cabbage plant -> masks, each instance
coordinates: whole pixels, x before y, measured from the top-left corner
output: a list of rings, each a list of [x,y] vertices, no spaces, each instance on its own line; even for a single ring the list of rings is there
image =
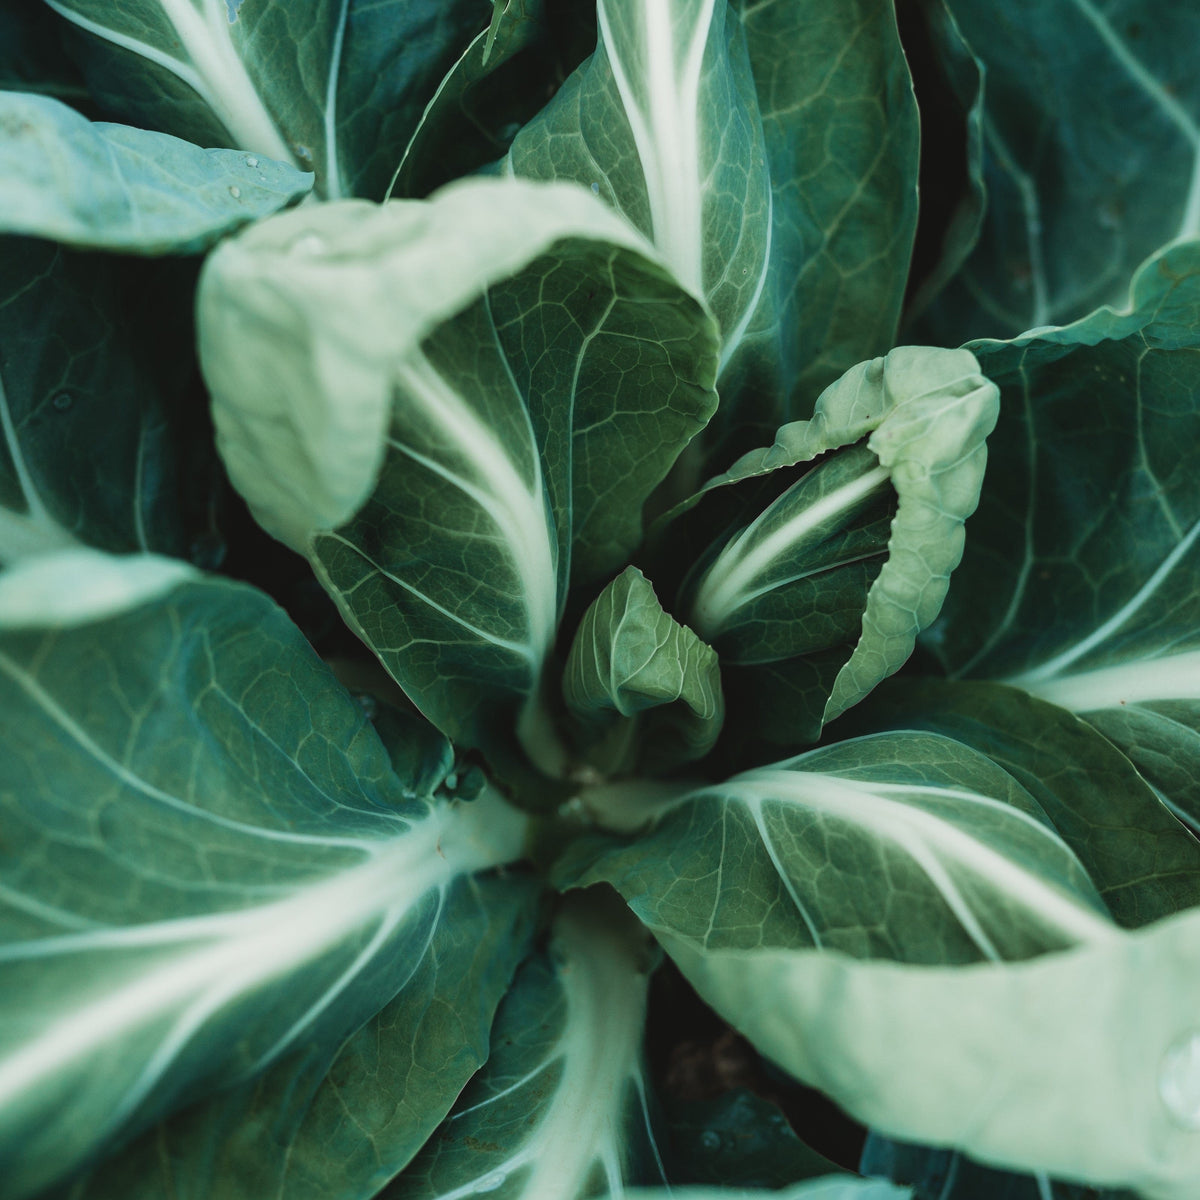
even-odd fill
[[[85,1200],[589,1200],[1098,1200],[1195,1200],[1200,1191],[1200,76],[1200,10],[1182,0],[598,0],[596,6],[524,0],[23,0],[0,11],[0,1195]],[[684,1031],[697,1018],[719,1034],[697,1050]]]

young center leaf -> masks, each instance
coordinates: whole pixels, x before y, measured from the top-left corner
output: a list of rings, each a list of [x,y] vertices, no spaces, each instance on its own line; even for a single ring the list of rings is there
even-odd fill
[[[696,532],[730,519],[718,510],[744,484],[828,455],[744,525],[702,552],[678,604],[687,623],[715,647],[739,697],[736,711],[756,737],[795,746],[815,739],[823,725],[856,703],[910,656],[917,633],[935,619],[964,546],[963,523],[975,508],[987,456],[985,441],[995,422],[999,396],[969,352],[903,347],[853,369],[823,392],[812,419],[782,426],[772,447],[749,453],[674,511]],[[781,679],[790,702],[775,709]],[[667,522],[663,541],[674,536],[674,522]]]
[[[365,1196],[412,1154],[480,1059],[482,1036],[523,941],[530,890],[519,882],[493,896],[498,933],[479,925],[472,876],[520,857],[525,821],[493,795],[465,805],[417,793],[398,777],[363,713],[275,606],[250,588],[204,577],[174,560],[70,551],[21,563],[0,575],[0,696],[5,714],[0,784],[5,834],[0,851],[0,1163],[7,1195],[28,1197],[178,1106],[221,1087],[240,1087],[230,1100],[254,1129],[258,1111],[274,1114],[276,1141],[222,1145],[221,1155],[254,1162],[262,1180],[316,1155],[323,1137],[336,1142]],[[420,1079],[406,1109],[402,1082],[376,1064],[379,1091],[337,1081],[374,1047],[401,1063],[417,1032],[404,1024],[437,1003],[456,1010],[454,1022],[421,1021],[443,1068]],[[178,1167],[198,1187],[222,1166],[201,1157]],[[206,1117],[198,1114],[196,1142],[182,1138],[182,1157],[201,1153]],[[476,921],[476,938],[465,942],[452,928],[455,920]],[[382,1009],[383,1017],[364,1043],[350,1037]],[[480,941],[492,946],[495,964],[472,963]],[[380,1119],[379,1099],[395,1094],[394,1120]],[[478,996],[458,996],[456,977],[476,981]],[[312,1101],[312,1119],[287,1105],[289,1096]],[[327,1071],[334,1071],[334,1092],[319,1094]],[[345,1126],[347,1101],[365,1108]],[[159,1179],[155,1152],[147,1185]]]
[[[0,143],[0,232],[33,235],[76,246],[142,254],[197,253],[238,227],[283,208],[309,192],[313,178],[291,165],[230,150],[204,150],[179,138],[122,125],[90,122],[56,99],[17,92],[0,92],[0,128],[10,131]]]
[[[1118,743],[1184,819],[1194,823],[1200,815],[1200,796],[1195,783],[1200,755],[1200,505],[1194,482],[1200,443],[1200,393],[1192,368],[1200,309],[1200,245],[1185,242],[1147,264],[1135,279],[1129,312],[1100,311],[1072,326],[1003,342],[977,343],[974,349],[1006,398],[993,442],[1007,467],[986,480],[967,551],[942,619],[929,631],[927,643],[954,675],[1000,679],[1084,716]]]
[[[486,1193],[500,1200],[585,1200],[603,1191],[622,1196],[628,1183],[664,1181],[650,1125],[649,1085],[641,1059],[648,977],[654,958],[648,937],[617,897],[592,894],[568,898],[553,923],[548,950],[526,961],[496,1016],[489,1059],[417,1159],[383,1194],[381,1200],[457,1200]]]
[[[626,773],[636,768],[653,773],[702,757],[715,745],[725,713],[717,654],[685,626],[679,624],[661,608],[652,586],[636,568],[630,566],[612,582],[586,611],[572,643],[564,673],[563,694],[567,706],[578,722],[577,736],[588,762],[605,774]]]
[[[213,397],[218,443],[233,480],[265,528],[308,556],[347,618],[427,716],[453,737],[478,744],[502,710],[520,708],[524,743],[541,765],[553,769],[554,750],[536,730],[542,672],[570,581],[618,567],[641,537],[643,503],[714,409],[716,342],[711,320],[634,231],[586,192],[571,186],[480,180],[446,189],[431,201],[316,206],[262,223],[209,258],[200,292],[200,357]]]

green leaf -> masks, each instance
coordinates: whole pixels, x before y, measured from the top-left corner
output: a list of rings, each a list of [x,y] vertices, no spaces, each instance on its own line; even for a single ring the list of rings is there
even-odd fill
[[[518,135],[503,163],[507,172],[540,179],[572,179],[604,197],[655,243],[685,285],[706,298],[722,331],[723,408],[718,420],[727,433],[732,417],[768,428],[809,409],[818,389],[854,362],[886,349],[893,339],[915,224],[917,127],[916,110],[890,4],[867,0],[830,9],[809,2],[729,7],[720,2],[652,4],[644,0],[605,0],[599,6],[599,41],[595,54],[568,80],[545,110]],[[824,139],[831,124],[848,130],[832,160]]]
[[[779,422],[809,415],[820,391],[854,364],[891,348],[907,280],[917,216],[918,114],[891,0],[796,0],[767,4],[734,0],[754,77],[773,187],[772,252],[779,306],[776,348],[764,354],[763,366],[749,361],[727,382],[748,390],[720,419],[740,423],[756,419],[768,435]],[[765,389],[783,397],[767,410],[751,398]]]
[[[191,490],[202,480],[211,457],[188,403],[193,361],[190,298],[195,276],[186,262],[122,262],[109,256],[81,254],[37,240],[11,237],[0,239],[0,565],[33,554],[83,543],[112,551],[148,550],[186,555],[199,524],[191,510]]]
[[[443,913],[453,910],[468,875],[519,858],[525,821],[493,794],[466,805],[415,795],[394,775],[387,755],[364,715],[277,608],[252,589],[202,577],[172,560],[68,552],[13,567],[0,576],[0,706],[5,714],[0,772],[4,838],[0,846],[0,1150],[6,1193],[23,1198],[83,1164],[100,1149],[218,1086],[244,1085],[265,1069],[312,1053],[330,1064],[345,1040],[429,968]],[[481,1027],[459,1030],[443,1048],[457,1066],[433,1088],[449,1103],[476,1060]],[[519,926],[510,909],[500,925]]]
[[[563,693],[568,707],[578,719],[586,756],[593,765],[608,774],[634,770],[635,765],[651,773],[702,757],[713,747],[723,722],[724,707],[717,656],[709,646],[663,611],[652,586],[637,568],[629,567],[600,594],[583,616],[571,647],[564,674]]]
[[[588,578],[622,563],[641,536],[642,504],[713,410],[716,346],[711,321],[632,230],[584,191],[568,186],[478,180],[458,184],[429,201],[314,206],[260,223],[209,257],[200,290],[200,354],[211,391],[220,448],[233,481],[266,529],[309,556],[350,622],[420,707],[445,733],[476,744],[500,710],[522,707],[528,720],[536,718],[541,675],[570,578]]]
[[[568,887],[610,882],[669,949],[684,941],[699,953],[810,948],[910,963],[937,964],[1021,958],[1086,942],[1105,943],[1118,936],[1082,866],[1025,788],[984,756],[947,738],[916,732],[875,735],[844,742],[700,788],[647,813],[653,824],[629,843],[593,836],[569,847],[555,869],[555,880]],[[739,1014],[725,1008],[722,1014],[741,1028]]]
[[[177,1200],[263,1200],[268,1197],[292,1200],[367,1200],[413,1157],[448,1110],[467,1078],[488,1056],[487,1038],[494,1012],[527,945],[530,908],[538,890],[530,879],[480,879],[456,883],[448,890],[426,950],[397,997],[343,1042],[304,1044],[252,1081],[220,1091],[168,1118],[61,1190],[62,1200],[159,1200],[166,1194]]]
[[[75,104],[87,103],[87,93],[77,67],[64,50],[57,19],[46,7],[36,4],[10,5],[0,11],[0,89],[50,95]]]
[[[1011,336],[1033,327],[1070,322],[1103,304],[1123,305],[1130,279],[1141,260],[1175,239],[1200,235],[1200,82],[1179,49],[1200,40],[1200,13],[1192,6],[1153,0],[1133,6],[1098,3],[1094,0],[1049,5],[1030,0],[999,6],[983,0],[950,0],[954,16],[986,71],[983,124],[987,211],[981,240],[957,279],[928,317],[922,335],[947,345],[972,337]]]
[[[316,172],[318,192],[331,199],[354,193],[380,198],[406,141],[440,79],[482,23],[478,3],[456,0],[432,6],[397,0],[368,4],[358,0],[323,0],[307,6],[301,22],[292,7],[280,0],[230,4],[228,0],[133,0],[115,7],[106,0],[45,0],[72,27],[91,93],[106,107],[138,125],[161,129],[202,145],[228,145]]]
[[[288,165],[229,150],[203,150],[177,138],[125,126],[90,122],[56,99],[17,92],[0,92],[0,127],[8,134],[0,143],[0,231],[35,235],[77,246],[144,254],[200,252],[237,228],[286,206],[309,192],[313,178]]]
[[[592,895],[568,899],[552,926],[549,950],[525,963],[497,1015],[489,1059],[414,1164],[382,1193],[383,1200],[454,1200],[487,1192],[498,1200],[585,1200],[604,1186],[623,1196],[625,1183],[645,1180],[634,1148],[650,1134],[647,1086],[641,1062],[648,975],[653,960],[647,938],[619,900]]]
[[[1200,810],[1195,780],[1200,762],[1200,500],[1193,482],[1200,465],[1200,373],[1195,364],[1200,318],[1200,242],[1180,244],[1146,265],[1135,281],[1130,312],[1101,311],[1065,329],[974,347],[986,369],[1003,390],[1002,418],[991,441],[1006,469],[986,479],[963,562],[942,618],[929,632],[927,644],[953,674],[1000,678],[1083,715],[1123,747],[1167,801],[1192,821]]]
[[[792,744],[806,742],[906,661],[920,632],[936,617],[964,547],[963,523],[975,508],[987,456],[986,439],[996,420],[998,395],[969,352],[902,346],[883,358],[859,364],[821,394],[813,419],[782,426],[771,448],[749,452],[674,512],[680,515],[714,491],[802,463],[866,438],[866,446],[837,454],[802,479],[724,544],[684,596],[688,623],[735,665],[770,663],[846,648],[831,684],[823,666],[812,674],[810,687],[828,689],[818,725],[797,722]],[[888,532],[879,492],[890,482],[897,503]],[[819,705],[805,701],[801,709],[813,712]]]
[[[759,947],[717,950],[676,935],[657,935],[703,997],[775,1062],[827,1094],[853,1116],[893,1138],[956,1148],[982,1162],[1108,1187],[1128,1187],[1147,1200],[1188,1200],[1200,1175],[1200,1148],[1194,1135],[1198,1045],[1194,993],[1200,961],[1200,914],[1193,910],[1140,930],[1028,962],[959,968],[858,961],[838,952]]]
[[[892,680],[855,715],[866,728],[921,729],[948,736],[986,755],[1021,783],[1082,863],[1116,921],[1128,927],[1136,927],[1200,904],[1200,845],[1159,802],[1155,794],[1129,762],[1087,724],[1062,709],[1006,686],[980,682],[905,679]]]
[[[420,197],[495,160],[506,151],[517,131],[537,114],[554,82],[546,44],[548,34],[544,0],[505,0],[494,7],[492,23],[474,37],[438,85],[398,162],[389,194],[402,197]]]

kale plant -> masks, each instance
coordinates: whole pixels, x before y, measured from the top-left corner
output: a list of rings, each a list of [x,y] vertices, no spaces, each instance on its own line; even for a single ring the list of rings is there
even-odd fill
[[[571,1200],[785,1196],[792,1200],[1196,1200],[1200,1178],[1200,8],[1180,0],[599,0],[598,6],[504,0],[4,0],[0,14],[0,1196],[94,1200]],[[837,1153],[827,1132],[837,1105],[860,1143]],[[684,1045],[689,1012],[717,1032],[708,1045]]]

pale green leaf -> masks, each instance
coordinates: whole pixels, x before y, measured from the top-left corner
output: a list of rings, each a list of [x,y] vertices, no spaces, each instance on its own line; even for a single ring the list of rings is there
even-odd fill
[[[588,761],[608,775],[639,769],[656,772],[703,756],[714,746],[725,714],[716,653],[690,630],[664,612],[649,581],[631,566],[605,588],[584,614],[572,644],[564,673],[563,692],[567,706],[579,720],[579,735]]]
[[[465,876],[519,858],[525,821],[494,796],[465,805],[415,795],[398,777],[362,713],[279,610],[251,588],[192,576],[167,562],[146,588],[146,560],[130,559],[109,567],[130,572],[125,608],[88,624],[32,628],[26,611],[0,633],[0,704],[5,714],[0,772],[4,835],[0,851],[0,1151],[6,1194],[26,1197],[163,1114],[220,1086],[238,1085],[307,1048],[331,1061],[341,1043],[422,973],[443,913]],[[44,579],[50,559],[11,568],[2,578],[9,598],[31,574]],[[57,563],[86,594],[95,559],[87,553]],[[471,1054],[450,1045],[461,1074],[441,1083],[447,1104],[471,1069]],[[462,1030],[468,1047],[480,1034]]]
[[[782,426],[772,447],[748,453],[673,512],[678,516],[719,490],[795,466],[865,439],[865,445],[833,455],[727,540],[686,591],[684,602],[688,622],[734,664],[771,664],[797,659],[799,689],[823,691],[823,702],[802,702],[799,711],[818,718],[815,724],[799,714],[791,742],[802,745],[904,663],[912,651],[917,633],[937,616],[964,545],[964,521],[975,509],[987,457],[986,439],[996,420],[998,395],[969,352],[902,346],[883,358],[859,364],[822,393],[812,419]],[[894,492],[896,508],[887,528],[889,494]],[[745,672],[747,692],[754,690],[756,673]]]
[[[1191,1200],[1200,1171],[1200,1144],[1196,1140],[1197,1032],[1194,995],[1200,964],[1200,914],[1190,911],[1137,931],[1028,962],[957,968],[858,961],[839,952],[761,948],[706,950],[684,937],[657,935],[703,997],[773,1060],[834,1099],[847,1112],[891,1137],[957,1148],[980,1162],[1108,1187],[1129,1187],[1146,1200]]]
[[[204,150],[174,137],[121,125],[90,122],[57,99],[15,92],[0,92],[0,183],[0,231],[34,235],[77,246],[142,254],[193,253],[206,249],[225,234],[287,206],[310,191],[313,178],[293,166],[231,150]]]
[[[858,1179],[845,1174],[815,1180],[790,1187],[769,1191],[754,1189],[699,1187],[660,1189],[632,1189],[610,1194],[605,1200],[872,1200],[909,1200],[912,1194],[909,1189],[898,1187],[883,1181]]]
[[[343,612],[421,709],[447,733],[476,743],[505,706],[531,712],[569,581],[618,566],[641,538],[643,502],[714,408],[715,333],[700,305],[681,290],[640,237],[598,201],[574,186],[476,179],[443,190],[432,201],[317,206],[258,224],[214,253],[205,269],[200,296],[200,356],[213,396],[219,446],[234,482],[266,529],[309,555]]]

